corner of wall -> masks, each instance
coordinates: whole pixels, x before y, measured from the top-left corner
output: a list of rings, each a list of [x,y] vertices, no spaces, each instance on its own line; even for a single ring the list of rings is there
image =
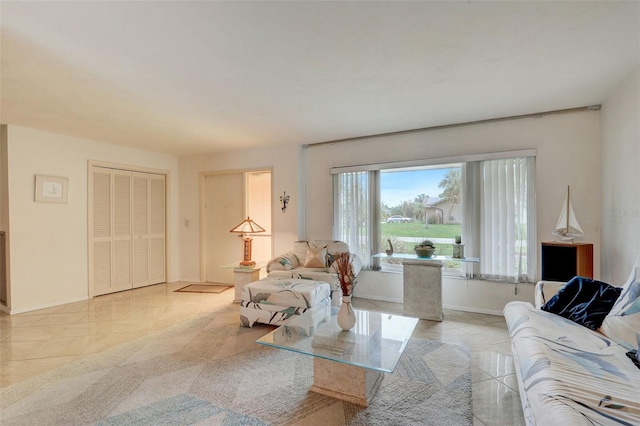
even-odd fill
[[[601,233],[602,237],[601,258],[601,277],[605,281],[620,285],[624,283],[640,251],[640,191],[632,184],[640,180],[640,143],[640,120],[640,66],[633,70],[612,92],[602,106],[600,127],[601,139],[600,151],[601,165]]]

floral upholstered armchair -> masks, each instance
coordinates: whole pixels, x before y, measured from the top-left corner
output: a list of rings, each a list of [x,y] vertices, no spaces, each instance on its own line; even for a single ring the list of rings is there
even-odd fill
[[[329,283],[331,290],[332,305],[338,306],[342,295],[338,281],[334,256],[338,253],[349,252],[349,248],[347,244],[341,241],[321,240],[313,240],[309,241],[297,241],[293,243],[292,250],[268,261],[267,272],[269,277],[281,277],[316,280]],[[362,267],[362,262],[353,252],[353,271],[356,278]]]

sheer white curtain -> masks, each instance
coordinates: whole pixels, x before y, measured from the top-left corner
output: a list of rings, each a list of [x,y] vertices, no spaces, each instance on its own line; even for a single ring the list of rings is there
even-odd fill
[[[480,276],[487,279],[504,280],[515,282],[535,280],[535,255],[536,251],[534,225],[535,218],[534,157],[527,157],[479,161],[480,187],[480,209],[478,241],[475,246],[479,247],[480,267]]]
[[[333,175],[334,195],[334,215],[333,238],[347,243],[351,252],[357,254],[362,261],[364,268],[371,268],[372,247],[377,247],[376,239],[374,235],[375,221],[378,214],[375,202],[376,198],[375,172],[365,171],[339,173]]]

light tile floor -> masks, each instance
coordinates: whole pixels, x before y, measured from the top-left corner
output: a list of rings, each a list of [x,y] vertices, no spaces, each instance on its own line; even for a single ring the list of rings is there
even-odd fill
[[[143,336],[150,332],[163,329],[232,303],[234,295],[233,289],[217,294],[174,292],[187,283],[178,282],[157,285],[98,297],[93,299],[12,316],[0,312],[0,387],[5,387]],[[474,425],[520,425],[524,423],[506,324],[502,316],[488,315],[446,310],[444,322],[420,320],[412,336],[467,345],[471,350]],[[355,298],[353,302],[356,308],[402,314],[402,304]]]

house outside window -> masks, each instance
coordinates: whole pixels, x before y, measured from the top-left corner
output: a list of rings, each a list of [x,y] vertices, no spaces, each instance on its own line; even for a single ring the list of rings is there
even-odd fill
[[[436,255],[451,256],[455,235],[461,235],[462,227],[462,219],[461,164],[451,164],[416,168],[384,169],[380,170],[380,191],[382,219],[380,226],[380,242],[379,253],[384,253],[392,247],[395,254],[413,254],[415,246],[428,239],[436,245]],[[380,268],[384,271],[402,271],[402,260],[391,257],[380,257]],[[461,274],[460,262],[443,262],[445,274]]]

